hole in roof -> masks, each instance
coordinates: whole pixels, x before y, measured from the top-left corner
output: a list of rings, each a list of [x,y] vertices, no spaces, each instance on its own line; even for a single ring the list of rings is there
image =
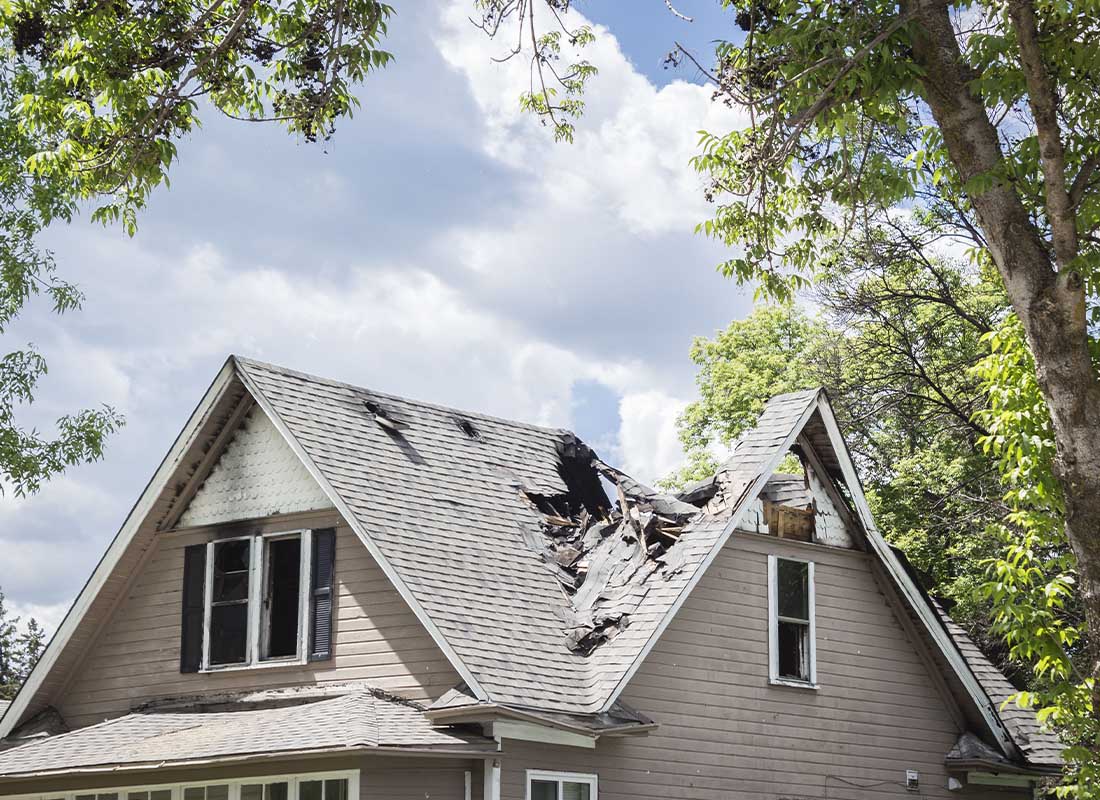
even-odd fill
[[[476,441],[481,441],[483,437],[479,429],[469,420],[465,418],[456,417],[455,420],[461,431],[469,438]]]
[[[374,422],[391,433],[398,433],[409,427],[408,424],[390,415],[386,409],[379,403],[371,399],[364,399],[363,404],[368,413],[372,416]]]

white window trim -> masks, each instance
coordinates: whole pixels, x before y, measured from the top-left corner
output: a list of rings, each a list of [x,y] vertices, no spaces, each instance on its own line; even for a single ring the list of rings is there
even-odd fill
[[[4,795],[4,800],[73,800],[80,795],[118,794],[118,800],[126,800],[126,794],[136,792],[171,791],[172,800],[182,800],[184,790],[188,788],[227,785],[229,789],[229,800],[239,800],[241,786],[262,783],[288,782],[288,800],[299,800],[299,782],[306,781],[347,779],[348,785],[347,800],[359,800],[360,780],[360,769],[349,770],[275,775],[261,775],[230,779],[210,779],[202,781],[172,784],[138,784],[101,788],[88,788],[69,791],[14,795]]]
[[[769,654],[769,684],[811,689],[818,689],[816,657],[815,563],[809,560],[769,554],[768,559],[768,632]],[[807,564],[809,631],[809,682],[780,676],[779,672],[778,635],[778,594],[777,565],[779,559]]]
[[[308,663],[310,590],[312,567],[312,529],[296,529],[214,539],[206,543],[202,661],[200,672],[216,672],[304,665]],[[214,665],[210,664],[210,636],[213,586],[214,548],[228,541],[250,540],[250,555],[248,613],[246,640],[246,661],[239,664]],[[301,550],[299,588],[299,638],[296,656],[261,659],[262,645],[262,605],[266,576],[264,572],[264,555],[267,540],[285,538],[299,535]]]
[[[527,769],[526,774],[526,789],[525,794],[526,800],[531,800],[531,789],[533,780],[550,781],[556,781],[559,785],[559,795],[562,794],[560,784],[564,782],[588,784],[591,788],[590,800],[598,800],[598,776],[593,774],[537,770]]]

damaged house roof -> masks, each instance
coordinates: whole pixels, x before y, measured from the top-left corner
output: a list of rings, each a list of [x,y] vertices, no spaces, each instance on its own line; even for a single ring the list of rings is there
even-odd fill
[[[426,714],[433,718],[488,704],[540,713],[563,724],[607,730],[649,722],[615,701],[622,689],[757,495],[798,502],[801,492],[789,476],[773,475],[783,457],[800,442],[813,449],[825,474],[860,491],[837,433],[821,389],[774,397],[716,475],[677,497],[656,492],[606,464],[572,433],[404,399],[234,356],[226,367],[270,418],[454,664],[467,685],[442,697]],[[1003,750],[1025,752],[968,665],[971,654],[953,638],[923,598],[910,594],[916,613],[941,649]],[[904,593],[907,576],[890,567],[891,554],[863,513],[869,544]],[[25,718],[28,697],[38,691],[42,675],[32,675],[17,701],[17,714]],[[53,642],[43,658],[46,668],[57,655]],[[10,730],[17,720],[3,719],[0,734]]]

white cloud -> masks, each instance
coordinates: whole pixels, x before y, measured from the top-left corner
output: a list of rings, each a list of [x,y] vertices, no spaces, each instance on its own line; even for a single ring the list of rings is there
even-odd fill
[[[690,232],[708,212],[688,163],[699,128],[728,129],[739,117],[711,102],[709,90],[677,81],[659,90],[629,64],[613,35],[601,30],[590,58],[600,65],[574,145],[553,144],[551,133],[518,110],[521,64],[493,65],[500,43],[487,42],[467,23],[468,1],[450,4],[440,26],[412,24],[398,47],[398,69],[385,71],[376,103],[369,92],[355,126],[338,132],[339,158],[321,162],[317,151],[266,150],[258,157],[244,132],[211,125],[180,165],[189,171],[162,197],[136,240],[84,225],[57,233],[60,264],[80,264],[79,279],[90,295],[84,312],[62,319],[40,314],[25,321],[26,338],[40,342],[53,367],[40,407],[51,412],[107,401],[128,415],[128,426],[110,442],[106,462],[75,469],[29,501],[0,498],[0,583],[13,603],[55,624],[90,571],[227,353],[234,352],[403,395],[543,424],[572,426],[575,384],[595,381],[619,396],[619,427],[595,435],[615,445],[622,467],[649,482],[668,473],[682,460],[674,422],[692,391],[687,350],[694,335],[710,333],[747,307],[742,293],[712,271],[721,251]],[[381,107],[394,117],[371,117]]]
[[[519,107],[519,95],[529,84],[529,52],[503,62],[495,61],[507,48],[503,35],[493,41],[470,27],[468,2],[452,0],[437,40],[445,60],[467,78],[472,95],[485,117],[486,134],[483,145],[487,153],[528,174],[529,191],[537,194],[544,209],[572,216],[609,209],[633,235],[648,236],[671,231],[686,232],[708,215],[699,179],[689,167],[700,129],[723,131],[746,123],[745,115],[712,101],[710,88],[678,80],[658,89],[636,70],[623,53],[615,36],[603,26],[596,26],[596,41],[576,54],[563,54],[563,65],[580,56],[598,66],[599,74],[585,87],[585,114],[577,124],[578,134],[573,145],[556,144],[546,127]],[[571,28],[588,22],[579,12],[570,9],[564,23]]]
[[[620,403],[621,426],[619,447],[623,471],[636,476],[641,480],[651,482],[667,476],[684,464],[684,454],[678,436],[676,421],[688,402],[674,397],[659,390],[624,395]]]

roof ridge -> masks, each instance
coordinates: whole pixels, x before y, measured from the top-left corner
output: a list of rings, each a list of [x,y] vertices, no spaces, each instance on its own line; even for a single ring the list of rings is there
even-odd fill
[[[567,434],[577,436],[575,432],[567,428],[543,425],[456,407],[377,390],[372,388],[298,370],[269,362],[234,354],[230,357],[243,368],[256,367],[305,380],[365,393],[384,399],[407,403],[441,412],[518,427],[555,435]]]

